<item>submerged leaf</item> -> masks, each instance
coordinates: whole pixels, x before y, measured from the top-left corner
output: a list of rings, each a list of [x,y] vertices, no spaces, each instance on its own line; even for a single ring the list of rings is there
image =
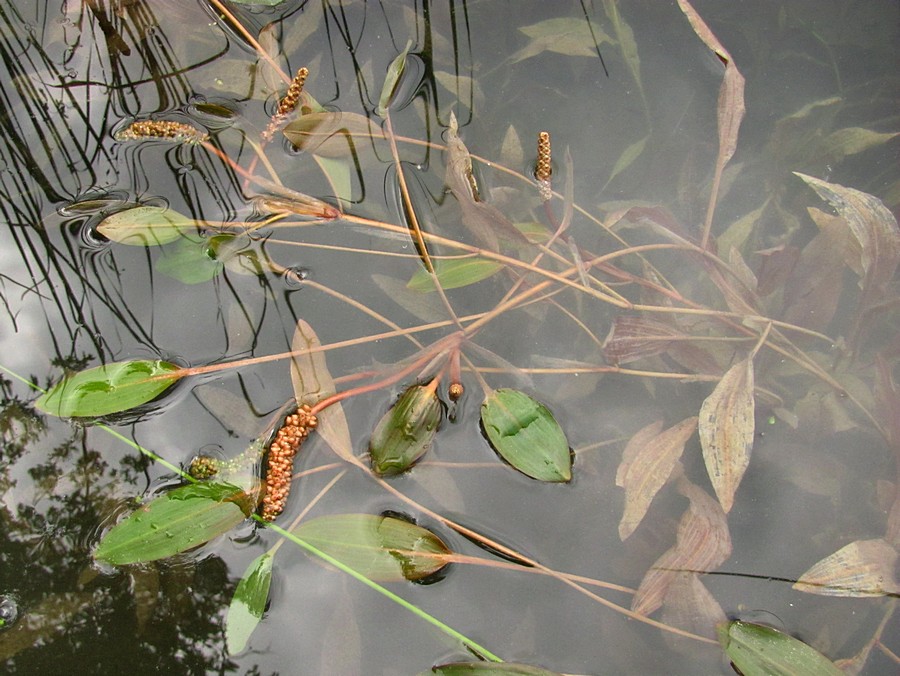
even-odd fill
[[[620,155],[613,167],[604,188],[609,185],[617,175],[626,169],[644,152],[649,136],[646,136],[628,146]]]
[[[120,211],[104,218],[97,227],[97,231],[108,239],[123,244],[137,246],[156,246],[175,241],[185,234],[197,234],[198,223],[171,209],[153,206],[141,206]]]
[[[294,394],[298,403],[312,406],[335,393],[336,389],[317,335],[308,323],[301,319],[297,323],[291,346],[293,352],[303,352],[293,356],[291,360],[291,378]],[[354,462],[352,442],[348,424],[341,403],[337,402],[328,406],[317,413],[317,432],[338,456],[350,462]]]
[[[512,466],[530,477],[546,482],[568,482],[571,478],[571,455],[567,439],[562,429],[549,410],[544,405],[522,392],[511,389],[500,389],[491,393],[482,405],[481,418],[484,430],[493,448]]]
[[[633,533],[645,515],[655,495],[668,480],[684,449],[686,443],[696,430],[698,418],[691,417],[660,433],[662,422],[652,423],[635,434],[626,446],[616,477],[616,485],[624,488],[626,493],[624,511],[619,527],[620,539],[624,541]]]
[[[746,675],[763,674],[773,676],[842,676],[843,672],[828,659],[813,648],[799,640],[768,626],[736,620],[719,625],[718,630],[720,644],[728,657],[739,672]]]
[[[204,283],[216,277],[224,268],[224,264],[215,257],[214,245],[216,241],[220,241],[224,238],[234,238],[232,234],[214,236],[208,242],[195,236],[186,236],[179,240],[173,247],[165,249],[155,265],[155,271],[189,285]]]
[[[411,467],[430,447],[442,418],[442,408],[441,403],[434,389],[427,386],[415,385],[406,390],[399,399],[381,419],[373,432],[369,447],[373,469],[378,475],[392,475],[402,473]]]
[[[435,666],[430,671],[422,672],[417,676],[426,676],[430,674],[436,674],[440,676],[466,676],[470,674],[488,674],[492,676],[561,676],[557,673],[541,668],[523,664],[507,662],[500,663],[494,662],[458,662]]]
[[[150,401],[158,396],[178,380],[178,376],[170,374],[179,370],[177,365],[159,360],[137,360],[107,364],[82,371],[63,379],[39,398],[35,405],[44,412],[61,417],[96,417],[122,412]]]
[[[236,587],[226,618],[225,628],[226,644],[229,655],[235,655],[244,649],[250,636],[263,616],[268,599],[274,556],[270,553],[265,553],[257,558],[250,564]]]
[[[293,530],[294,535],[372,580],[386,582],[409,580],[415,581],[429,577],[447,565],[446,556],[452,552],[438,536],[423,527],[395,517],[366,514],[339,514],[310,519]]]
[[[434,262],[434,270],[442,289],[449,289],[458,288],[477,283],[493,275],[503,268],[503,264],[493,260],[475,257],[459,259],[438,260]],[[434,277],[426,270],[420,267],[408,282],[407,288],[421,292],[429,292],[435,290]]]
[[[726,513],[732,508],[735,493],[748,466],[754,438],[755,423],[754,412],[754,376],[752,358],[747,358],[731,367],[700,407],[699,432],[704,459],[710,479],[721,504]]]
[[[528,44],[510,57],[510,62],[515,63],[540,54],[546,51],[562,54],[568,56],[580,56],[597,58],[598,50],[597,45],[603,42],[613,43],[611,39],[598,24],[576,17],[560,17],[548,19],[518,29],[531,39]]]
[[[220,483],[202,483],[183,486],[167,492],[142,506],[106,533],[92,555],[98,561],[118,565],[146,562],[166,558],[199,546],[227,532],[247,518],[255,507],[255,499],[236,486]]]
[[[827,596],[856,597],[868,597],[900,594],[900,585],[895,576],[898,554],[896,549],[883,539],[872,539],[852,542],[819,562],[806,571],[792,587],[797,590]]]
[[[674,340],[685,335],[667,324],[655,320],[619,314],[615,319],[603,346],[604,357],[608,363],[618,365],[666,352]]]
[[[660,607],[667,599],[670,588],[677,578],[692,575],[697,571],[710,571],[722,564],[731,555],[732,545],[726,517],[720,505],[704,491],[690,482],[682,475],[678,482],[678,490],[690,500],[690,507],[682,516],[678,526],[675,545],[656,560],[642,580],[632,602],[632,610],[637,613],[648,615]]]
[[[306,113],[284,127],[283,133],[288,140],[299,149],[321,157],[340,158],[355,154],[360,147],[369,147],[376,140],[384,140],[384,135],[381,129],[366,117],[357,113],[334,111]]]

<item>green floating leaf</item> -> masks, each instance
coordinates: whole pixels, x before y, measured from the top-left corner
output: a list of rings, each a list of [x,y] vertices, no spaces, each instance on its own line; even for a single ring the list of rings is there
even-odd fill
[[[97,228],[98,232],[108,239],[122,244],[138,246],[157,246],[177,240],[183,235],[197,233],[197,223],[176,211],[161,207],[151,206],[140,206],[115,213],[102,220]]]
[[[263,616],[268,598],[274,558],[273,554],[267,553],[255,559],[248,567],[238,584],[227,613],[225,629],[227,650],[230,655],[235,655],[244,649],[250,636]]]
[[[409,39],[403,51],[393,60],[388,69],[380,97],[378,106],[375,112],[381,117],[385,116],[389,105],[405,68],[406,61],[409,50],[413,43]]]
[[[493,275],[503,268],[503,264],[496,261],[477,257],[460,259],[437,260],[434,265],[436,274],[443,289],[459,288],[479,282]],[[419,268],[406,285],[411,290],[422,292],[428,292],[436,290],[432,275],[423,268]]]
[[[433,389],[418,385],[409,388],[380,420],[373,433],[369,447],[373,469],[378,475],[393,475],[406,471],[429,449],[433,440],[442,417],[441,403]]]
[[[197,237],[186,236],[170,249],[166,248],[156,263],[155,268],[159,273],[167,276],[189,285],[204,283],[212,279],[220,273],[224,267],[222,263],[213,256],[212,246],[217,237],[234,237],[230,235],[223,235],[212,238],[209,242]]]
[[[571,478],[571,459],[569,447],[565,434],[549,409],[523,392],[511,389],[500,389],[493,392],[482,405],[481,418],[484,429],[493,448],[511,465],[530,477],[546,482],[568,482]]]
[[[775,676],[839,676],[844,673],[828,659],[813,648],[799,640],[768,626],[736,620],[720,624],[717,629],[719,641],[728,657],[739,672],[748,676],[760,675]]]
[[[124,411],[152,400],[176,382],[178,376],[168,375],[180,369],[176,364],[158,360],[136,360],[123,362],[116,362],[85,370],[63,379],[37,400],[36,406],[45,413],[62,417],[97,417]]]
[[[203,483],[183,486],[167,492],[142,506],[107,532],[94,552],[94,559],[114,565],[120,565],[152,561],[175,555],[201,545],[227,532],[247,518],[256,506],[256,501],[238,487],[222,483]]]
[[[493,676],[560,676],[558,673],[537,667],[518,663],[476,662],[450,663],[433,667],[430,671],[420,673],[419,676],[426,676],[430,674],[437,674],[441,676],[465,676],[471,674],[489,674]]]
[[[365,514],[341,514],[321,517],[303,523],[293,531],[294,535],[312,545],[372,580],[386,582],[408,580],[420,580],[431,576],[447,565],[446,556],[451,553],[449,549],[438,536],[423,527],[395,517]]]

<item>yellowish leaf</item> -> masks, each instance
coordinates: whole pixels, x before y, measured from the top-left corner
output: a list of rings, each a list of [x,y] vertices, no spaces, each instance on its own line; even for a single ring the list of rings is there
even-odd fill
[[[883,539],[854,541],[829,556],[823,559],[807,570],[793,586],[797,590],[821,595],[847,597],[868,597],[900,594],[900,585],[895,576],[895,570],[898,557],[897,549]]]
[[[730,368],[701,406],[699,420],[699,433],[706,467],[714,489],[725,512],[729,512],[733,504],[734,496],[749,462],[753,444],[755,424],[754,415],[754,376],[752,360],[748,358]]]

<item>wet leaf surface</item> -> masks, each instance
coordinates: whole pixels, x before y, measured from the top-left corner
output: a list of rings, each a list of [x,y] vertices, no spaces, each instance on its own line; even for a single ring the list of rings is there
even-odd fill
[[[775,676],[839,676],[844,673],[827,658],[813,648],[799,640],[768,626],[736,620],[719,626],[719,641],[729,659],[743,675],[764,674]]]
[[[549,410],[544,405],[522,392],[510,389],[499,389],[490,394],[482,405],[481,418],[484,430],[493,448],[511,465],[528,476],[542,481],[555,482],[568,482],[571,478],[571,459],[569,446],[565,434]]]
[[[63,379],[37,400],[36,405],[43,412],[62,417],[97,417],[125,411],[150,401],[158,396],[178,380],[176,376],[168,375],[179,369],[178,365],[158,360],[138,360],[107,364],[82,371]]]
[[[225,627],[226,646],[229,654],[234,655],[244,650],[249,639],[264,614],[268,600],[274,557],[270,552],[258,557],[250,564],[236,587],[226,618]]]
[[[379,422],[373,432],[369,446],[373,470],[380,475],[392,475],[402,473],[411,467],[430,448],[442,418],[442,405],[433,388],[417,385],[407,389]]]
[[[184,235],[197,234],[198,228],[197,222],[171,209],[153,206],[141,206],[117,212],[103,219],[97,227],[97,231],[109,240],[122,244],[136,246],[157,246],[178,240]]]
[[[103,536],[93,555],[97,561],[117,565],[147,562],[169,557],[197,547],[227,532],[246,519],[255,507],[255,500],[239,488],[228,484],[210,483],[186,485],[167,492],[140,507],[125,519],[117,524]]]
[[[462,259],[436,260],[434,264],[435,275],[442,288],[447,289],[459,288],[474,284],[492,276],[502,269],[503,265],[497,261],[481,258],[466,258]],[[423,268],[417,271],[406,285],[408,289],[420,292],[427,292],[435,290],[434,277]]]
[[[423,527],[395,517],[366,514],[339,514],[316,518],[305,522],[292,531],[295,535],[370,579],[383,582],[412,581],[424,579],[440,571],[447,563],[444,557],[451,552],[438,536]]]

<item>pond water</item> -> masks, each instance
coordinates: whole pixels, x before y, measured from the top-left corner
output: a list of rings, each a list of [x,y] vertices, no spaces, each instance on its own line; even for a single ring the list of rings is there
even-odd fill
[[[898,57],[900,9],[894,0],[790,0],[786,2],[381,2],[289,0],[271,7],[218,2],[161,0],[1,0],[0,252],[0,487],[0,655],[7,673],[105,673],[411,674],[489,654],[561,673],[732,673],[714,630],[726,618],[767,624],[802,640],[853,673],[886,674],[898,671],[897,553],[900,542],[900,290]],[[242,649],[228,651],[225,618],[247,566],[279,542],[280,534],[249,519],[199,548],[158,560],[115,566],[93,557],[100,540],[140,504],[168,493],[197,456],[233,459],[272,429],[273,414],[296,395],[288,358],[240,362],[290,351],[299,319],[316,332],[337,391],[378,383],[342,401],[356,465],[314,432],[300,449],[281,527],[338,514],[393,515],[432,530],[458,558],[426,584],[389,580],[383,585],[420,610],[418,615],[287,541],[277,549],[266,611]],[[548,407],[573,453],[571,482],[533,480],[497,457],[479,420],[485,396],[500,387],[519,390]],[[223,366],[186,376],[150,403],[100,416],[57,417],[36,406],[40,392],[79,370],[130,360],[163,360],[182,367]],[[430,451],[408,473],[379,480],[367,470],[371,432],[407,387],[435,378],[445,415]],[[309,68],[299,109],[285,113],[286,130],[336,131],[326,140],[265,133],[294,72]],[[144,137],[128,125],[143,120],[172,120],[209,134],[204,144]],[[535,173],[539,132],[551,133],[553,198],[544,203]],[[141,242],[110,226],[116,214],[154,214]],[[409,289],[429,283],[414,223],[423,230],[445,291]],[[792,587],[813,565],[840,550],[846,555],[808,587]],[[290,197],[268,212],[258,198],[279,193],[277,183],[316,200]],[[410,45],[395,91],[382,93],[389,66]],[[623,525],[626,490],[653,502]],[[454,118],[474,168],[449,153]],[[448,397],[457,346],[462,351],[460,401]],[[165,231],[174,211],[198,223]],[[463,639],[423,619],[423,612],[461,633]]]

